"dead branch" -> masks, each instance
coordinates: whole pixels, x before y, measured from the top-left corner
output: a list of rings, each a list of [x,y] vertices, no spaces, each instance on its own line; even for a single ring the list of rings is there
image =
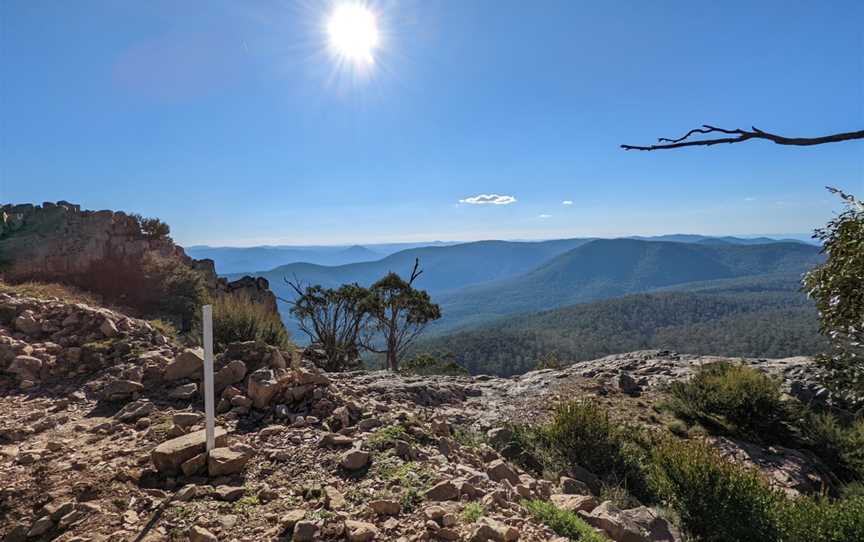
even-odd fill
[[[620,145],[625,150],[651,151],[696,146],[708,146],[725,143],[738,143],[754,139],[767,140],[779,145],[802,146],[809,146],[860,139],[864,139],[864,130],[834,134],[813,138],[787,137],[774,134],[753,127],[749,130],[721,128],[705,124],[700,128],[694,128],[681,137],[676,139],[664,138],[658,138],[658,144],[648,146]],[[700,134],[715,134],[725,134],[732,137],[720,137],[708,139],[690,139],[693,135]]]

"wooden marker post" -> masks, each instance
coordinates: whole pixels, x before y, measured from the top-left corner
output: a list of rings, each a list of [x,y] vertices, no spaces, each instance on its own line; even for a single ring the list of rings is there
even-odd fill
[[[215,446],[215,415],[214,392],[214,370],[213,347],[213,338],[212,305],[203,305],[203,328],[204,364],[204,388],[206,423],[206,449],[209,453]]]

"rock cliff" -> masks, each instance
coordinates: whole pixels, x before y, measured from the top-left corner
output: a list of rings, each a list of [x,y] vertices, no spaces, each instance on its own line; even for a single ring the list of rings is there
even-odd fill
[[[4,205],[0,209],[0,277],[11,283],[27,281],[56,282],[73,285],[104,296],[109,300],[122,302],[134,271],[139,268],[145,257],[152,256],[175,262],[200,273],[211,295],[243,295],[276,311],[276,299],[266,279],[247,277],[231,282],[218,277],[212,260],[193,260],[166,234],[152,234],[144,231],[140,216],[108,210],[93,211],[82,210],[79,205],[60,200],[56,203]]]

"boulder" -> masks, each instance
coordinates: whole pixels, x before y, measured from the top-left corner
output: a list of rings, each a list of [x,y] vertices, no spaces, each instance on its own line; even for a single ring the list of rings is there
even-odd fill
[[[18,375],[19,380],[24,380],[37,381],[43,364],[39,358],[27,355],[16,355],[6,371]]]
[[[158,445],[151,453],[151,458],[156,469],[168,475],[176,475],[182,464],[193,457],[206,451],[206,430],[200,430],[169,440]],[[216,446],[227,446],[227,434],[224,428],[215,427],[215,438]]]
[[[187,400],[194,397],[198,390],[198,385],[195,383],[188,383],[183,385],[182,385],[175,388],[168,393],[169,397],[175,399]]]
[[[452,481],[444,481],[437,484],[424,492],[424,496],[429,500],[434,501],[439,501],[458,500],[460,493],[459,489]]]
[[[390,516],[394,516],[400,514],[401,506],[399,502],[394,500],[379,499],[371,501],[369,504],[370,509],[377,515]]]
[[[196,349],[186,349],[173,360],[165,367],[164,378],[170,381],[186,378],[200,378],[203,373],[203,349],[198,348]]]
[[[520,535],[519,530],[514,527],[505,524],[499,521],[488,518],[482,518],[473,529],[469,538],[470,542],[513,542],[518,540]]]
[[[154,409],[153,403],[145,399],[130,402],[114,415],[115,418],[124,423],[130,423],[142,419],[152,413]]]
[[[367,451],[355,449],[347,452],[343,455],[340,462],[341,466],[347,470],[352,471],[360,470],[368,465],[371,457],[371,454]]]
[[[295,523],[293,530],[292,542],[313,542],[316,538],[318,530],[316,523],[308,520],[301,520]]]
[[[247,370],[246,364],[240,360],[232,360],[218,371],[214,375],[214,390],[218,393],[229,385],[235,384],[240,382],[245,378]]]
[[[487,465],[487,473],[492,481],[500,482],[505,479],[514,485],[519,484],[520,480],[518,474],[507,463],[499,459],[493,461]]]
[[[32,336],[39,335],[42,331],[42,327],[39,321],[36,320],[30,311],[25,311],[23,314],[14,319],[13,324],[17,330],[26,335]]]
[[[119,332],[117,328],[115,323],[110,319],[106,318],[99,327],[101,334],[107,338],[113,338],[117,336]]]
[[[105,386],[102,391],[102,397],[108,401],[117,401],[124,400],[135,397],[143,391],[144,387],[141,383],[130,380],[114,379]]]
[[[222,447],[224,448],[215,448],[209,452],[207,461],[208,469],[208,474],[212,477],[225,476],[237,473],[243,469],[250,458],[248,454]]]
[[[181,469],[184,475],[191,476],[201,472],[207,464],[208,455],[206,452],[202,452],[183,462],[181,466]]]
[[[590,512],[596,508],[598,503],[594,497],[590,495],[557,494],[551,495],[550,500],[557,508],[576,513],[580,511]]]
[[[346,520],[345,524],[347,540],[350,542],[369,542],[375,539],[378,534],[378,530],[375,525],[365,522],[350,520]]]
[[[647,539],[639,525],[629,517],[623,511],[612,504],[611,501],[605,501],[589,513],[584,513],[580,514],[588,524],[603,531],[609,538],[616,542],[647,542]]]
[[[173,414],[172,419],[173,423],[178,426],[183,428],[187,428],[202,422],[204,419],[204,415],[198,412],[177,412]]]
[[[196,525],[190,528],[188,535],[189,542],[217,542],[218,540],[216,536],[209,531],[203,527]]]
[[[275,378],[272,370],[268,369],[259,369],[251,374],[248,379],[247,388],[247,396],[252,399],[255,408],[262,409],[267,407],[278,389],[279,385]]]

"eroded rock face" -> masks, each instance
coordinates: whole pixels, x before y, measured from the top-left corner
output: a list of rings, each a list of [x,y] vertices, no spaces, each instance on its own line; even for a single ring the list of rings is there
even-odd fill
[[[232,282],[218,277],[212,260],[193,260],[169,236],[152,236],[143,232],[137,218],[124,212],[82,210],[79,205],[62,201],[55,203],[8,205],[0,206],[0,252],[5,256],[4,279],[12,283],[30,280],[71,284],[111,299],[120,299],[128,289],[130,271],[138,268],[145,257],[150,255],[179,263],[199,272],[212,296],[233,295],[242,296],[264,305],[273,312],[277,312],[276,299],[266,279],[247,276]],[[28,334],[35,333],[35,324],[24,318],[21,324]],[[113,321],[104,323],[104,335],[109,338],[115,333]]]

